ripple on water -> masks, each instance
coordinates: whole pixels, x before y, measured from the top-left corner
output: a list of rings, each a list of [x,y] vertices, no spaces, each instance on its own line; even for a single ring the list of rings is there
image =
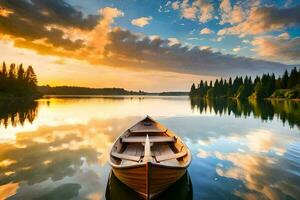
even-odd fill
[[[290,145],[289,146],[285,154],[285,159],[286,159],[288,163],[286,164],[290,165],[285,169],[294,175],[299,176],[300,178],[300,143],[294,143]]]

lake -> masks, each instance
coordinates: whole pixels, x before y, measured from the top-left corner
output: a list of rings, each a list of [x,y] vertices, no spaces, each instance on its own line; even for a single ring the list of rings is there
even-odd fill
[[[203,100],[195,99],[191,100],[187,97],[172,97],[140,96],[96,97],[86,96],[79,98],[68,97],[64,98],[50,97],[31,102],[0,103],[0,199],[87,199],[91,200],[104,199],[133,199],[135,194],[123,185],[110,173],[111,169],[107,162],[111,144],[119,134],[134,123],[148,115],[165,125],[179,135],[185,142],[191,150],[193,159],[186,175],[168,191],[163,194],[161,199],[172,199],[182,198],[191,199],[267,199],[300,199],[300,102],[288,101],[245,101],[223,100]],[[109,184],[107,178],[111,176]]]

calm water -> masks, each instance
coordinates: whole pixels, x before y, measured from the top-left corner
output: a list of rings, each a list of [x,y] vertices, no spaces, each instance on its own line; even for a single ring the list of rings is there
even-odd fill
[[[30,102],[14,103],[0,103],[0,199],[88,199],[92,200],[103,199],[133,199],[135,194],[123,185],[111,174],[109,185],[110,167],[107,162],[110,145],[120,133],[147,114],[158,120],[177,133],[188,145],[193,155],[192,163],[182,180],[163,194],[161,199],[191,198],[198,199],[300,199],[300,103],[288,101],[257,102],[213,101],[190,100],[185,97],[106,97],[104,98],[47,98],[34,103]],[[173,193],[173,197],[167,196]]]

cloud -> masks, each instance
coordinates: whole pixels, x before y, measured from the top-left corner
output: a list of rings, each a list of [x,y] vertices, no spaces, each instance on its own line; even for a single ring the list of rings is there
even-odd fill
[[[124,15],[122,11],[115,8],[107,7],[100,9],[98,15],[84,17],[82,13],[63,1],[49,1],[51,0],[29,2],[25,1],[18,1],[20,5],[16,5],[16,1],[2,1],[0,5],[14,11],[9,17],[0,17],[0,32],[11,40],[16,47],[23,48],[32,49],[40,54],[47,55],[55,55],[64,58],[73,58],[88,62],[95,65],[102,65],[130,69],[134,71],[145,70],[153,71],[151,70],[200,75],[224,76],[245,73],[252,74],[253,72],[258,73],[273,71],[281,72],[286,66],[282,64],[231,55],[225,55],[218,52],[214,52],[210,49],[202,49],[197,46],[185,45],[174,39],[162,39],[158,37],[151,37],[138,33],[134,33],[120,27],[114,27],[114,21],[116,17],[120,17]],[[188,6],[195,6],[199,10],[199,5],[205,4],[203,0]],[[50,12],[48,14],[42,13],[42,10]],[[189,1],[184,1],[181,5],[185,3]]]
[[[290,37],[289,33],[285,32],[277,36],[277,38],[282,39],[288,40]]]
[[[149,24],[152,19],[151,15],[150,17],[142,17],[134,19],[131,21],[132,24],[139,27],[144,27],[144,26]]]
[[[178,44],[180,44],[180,41],[176,38],[168,38],[169,42],[168,44],[171,46]]]
[[[180,10],[181,17],[187,19],[193,20],[198,19],[199,22],[204,23],[208,21],[213,18],[213,13],[214,9],[213,5],[209,2],[205,0],[196,0],[192,2],[192,4],[189,3],[189,0],[183,0],[180,4],[179,0],[172,3],[172,8],[175,10]]]
[[[88,47],[92,47],[96,54],[97,53],[102,54],[104,49],[104,46],[109,43],[107,36],[111,28],[110,28],[112,23],[114,23],[114,19],[118,17],[124,16],[123,12],[115,8],[107,7],[106,7],[99,10],[99,14],[103,17],[101,19],[95,27],[90,33],[88,33],[89,38],[88,41]]]
[[[284,29],[290,26],[300,25],[300,5],[294,7],[288,8],[266,7],[255,7],[257,6],[251,8],[248,15],[245,20],[232,27],[225,28],[219,31],[218,35],[230,34],[235,35],[243,35],[260,34],[271,31]]]
[[[220,37],[208,39],[211,41],[216,42],[221,42],[224,38],[224,36],[220,36]]]
[[[238,52],[242,49],[240,47],[237,47],[232,49],[234,52]]]
[[[55,1],[46,0],[44,1],[31,1],[31,2],[23,0],[17,1],[11,1],[5,0],[0,2],[0,7],[13,11],[7,16],[0,15],[0,33],[3,35],[7,35],[12,36],[17,39],[19,43],[26,41],[32,46],[38,46],[32,42],[39,40],[57,47],[70,50],[80,48],[84,42],[80,39],[73,41],[67,38],[63,38],[64,34],[62,30],[55,28],[47,29],[46,27],[53,24],[67,28],[89,30],[95,26],[100,16],[94,15],[89,15],[84,17],[82,12],[78,11],[61,0]]]
[[[13,11],[4,7],[0,7],[0,16],[5,17],[7,17],[13,13]]]
[[[212,4],[204,0],[196,0],[193,4],[197,6],[200,11],[199,18],[198,16],[199,22],[200,22],[204,23],[208,21],[213,18],[213,14],[214,8]]]
[[[298,37],[294,38],[290,38],[288,33],[283,33],[276,37],[274,36],[267,36],[255,38],[252,42],[252,45],[255,47],[254,50],[257,54],[259,56],[265,59],[274,60],[288,63],[292,64],[300,62],[300,38]]]
[[[202,50],[210,50],[212,48],[209,46],[200,46],[199,49]]]
[[[170,1],[166,1],[168,2],[164,5],[160,5],[158,11],[159,12],[163,12],[167,13],[170,12],[170,7],[172,7],[172,2]]]
[[[53,1],[49,0],[40,1],[38,0],[27,1],[25,0],[16,1],[2,0],[1,3],[1,7],[4,7],[9,10],[12,10],[13,12],[9,18],[16,18],[18,17],[25,21],[29,23],[30,22],[36,25],[45,24],[54,24],[52,23],[59,24],[65,26],[80,27],[78,28],[91,29],[95,25],[99,17],[100,16],[94,15],[89,15],[85,17],[82,12],[77,10],[62,0]]]
[[[170,71],[191,74],[216,75],[223,75],[223,76],[242,73],[258,73],[263,71],[266,72],[270,70],[281,71],[285,66],[278,63],[269,62],[242,57],[238,57],[231,55],[224,55],[220,53],[209,50],[210,49],[202,50],[197,46],[185,46],[181,44],[177,44],[172,46],[169,45],[169,40],[164,40],[159,38],[151,39],[146,36],[135,34],[127,30],[119,28],[115,28],[110,34],[110,39],[111,43],[106,46],[106,54],[110,55],[105,58],[104,63],[109,65],[137,69],[143,69]]]
[[[203,28],[200,32],[200,34],[211,34],[215,32],[208,28]]]
[[[180,6],[180,2],[178,1],[176,1],[172,3],[172,7],[174,10],[178,10]]]
[[[215,40],[218,42],[220,42],[225,38],[223,37],[219,37]]]
[[[285,5],[284,3],[284,7],[289,7],[293,2],[293,0],[286,0]]]
[[[220,5],[221,17],[220,24],[228,23],[233,24],[239,23],[239,22],[243,21],[245,17],[244,15],[244,11],[241,6],[237,5],[234,5],[234,7],[231,6],[230,0],[222,0]]]
[[[181,16],[186,19],[196,19],[196,14],[198,10],[197,7],[193,6],[189,6],[188,1],[184,1],[181,5]]]

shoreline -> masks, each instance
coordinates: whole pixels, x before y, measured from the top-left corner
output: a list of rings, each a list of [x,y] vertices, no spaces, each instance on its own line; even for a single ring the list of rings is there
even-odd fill
[[[300,101],[300,98],[288,99],[290,98],[277,98],[271,97],[258,99],[256,98],[247,98],[241,99],[233,97],[217,97],[211,98],[201,97],[197,97],[193,96],[195,97],[191,97],[189,98],[196,99],[226,99],[241,100],[282,100],[280,101],[284,100],[282,101],[287,100],[296,101]]]
[[[4,96],[0,96],[0,101],[12,101],[10,102],[15,101],[32,101],[37,100],[44,97],[42,96],[44,95],[40,95],[24,96],[20,96],[6,95],[2,95]]]
[[[149,97],[188,97],[191,99],[215,99],[215,100],[219,99],[246,100],[258,100],[279,101],[293,101],[300,102],[300,98],[293,99],[285,98],[275,98],[271,97],[259,99],[247,99],[249,98],[244,99],[240,99],[232,97],[219,97],[215,98],[197,97],[191,97],[188,95],[170,95],[150,94],[135,95],[125,94],[127,95],[119,94],[104,95],[92,94],[87,95],[77,94],[71,94],[73,95],[68,94],[62,95],[64,94],[47,94],[43,95],[32,96],[18,97],[9,95],[1,96],[0,97],[0,101],[33,101],[41,99],[54,98],[92,98],[113,97],[130,97],[134,98]]]

